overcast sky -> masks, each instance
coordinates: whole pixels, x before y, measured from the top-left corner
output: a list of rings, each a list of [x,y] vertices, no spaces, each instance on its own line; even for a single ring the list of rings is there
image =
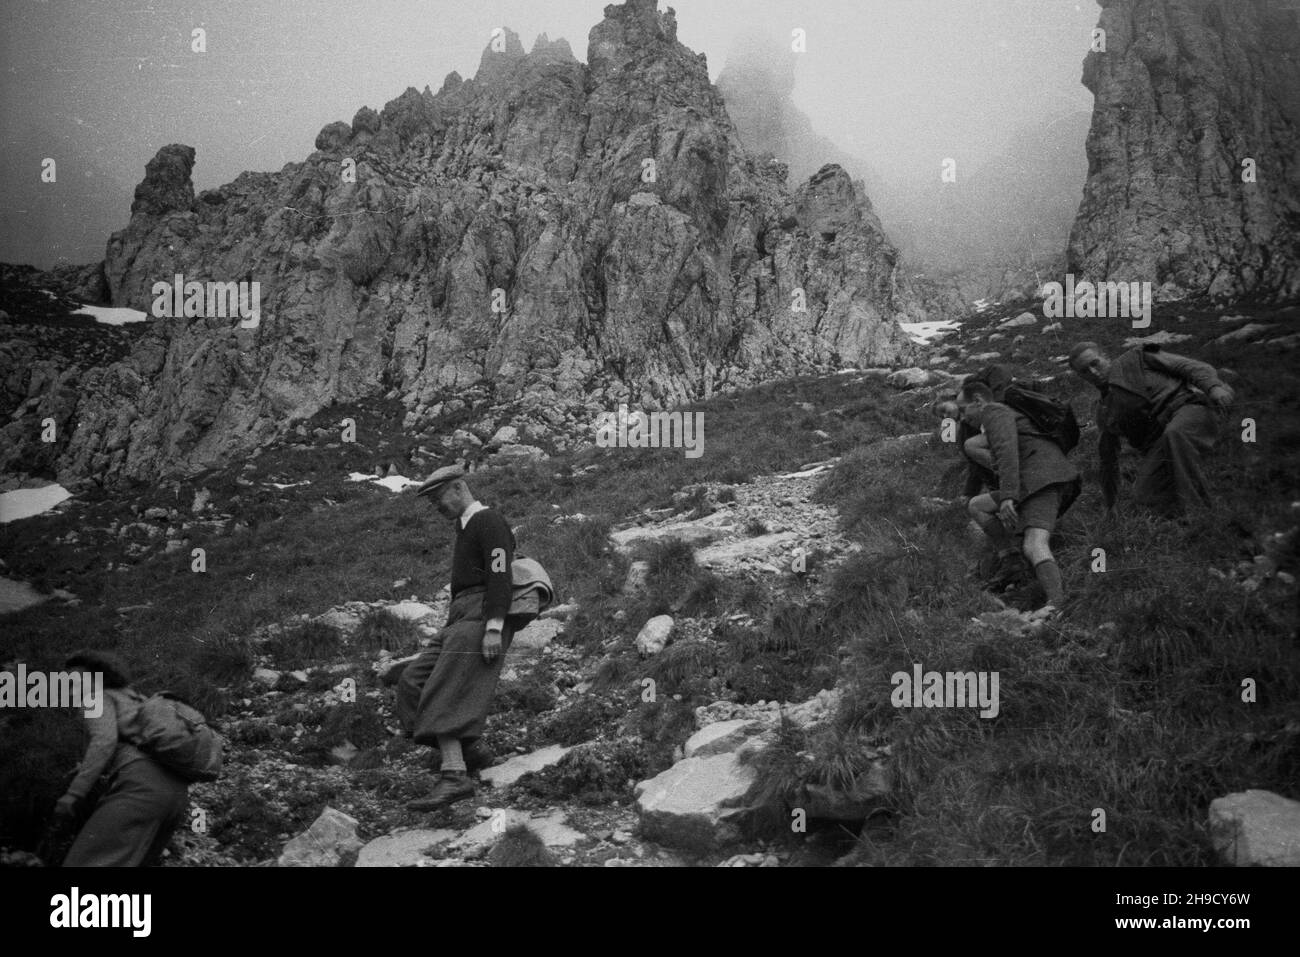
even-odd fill
[[[587,33],[602,17],[605,0],[5,0],[0,6],[0,130],[5,147],[0,205],[5,233],[0,259],[48,265],[53,251],[79,261],[97,258],[107,236],[84,191],[107,208],[114,229],[126,225],[132,190],[157,148],[176,141],[196,147],[195,189],[216,187],[246,170],[276,170],[311,153],[318,129],[335,119],[349,120],[362,104],[379,109],[409,86],[438,88],[450,70],[472,77],[493,26],[506,25],[520,33],[527,50],[538,33],[567,38],[579,59],[585,59]],[[1006,144],[1016,126],[1091,108],[1091,95],[1080,85],[1081,65],[1099,10],[1094,0],[677,0],[680,41],[706,54],[715,80],[735,34],[754,26],[785,38],[797,27],[807,33],[807,51],[798,58],[795,99],[820,132],[867,161],[887,180],[906,179],[916,168],[935,169],[944,156],[975,164]],[[88,204],[84,214],[30,222],[47,193],[30,194],[46,155],[57,158],[65,203]],[[207,53],[191,53],[191,30],[206,29]]]

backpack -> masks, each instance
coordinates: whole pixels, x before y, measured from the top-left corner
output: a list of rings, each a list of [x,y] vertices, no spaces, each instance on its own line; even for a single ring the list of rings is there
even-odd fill
[[[538,617],[540,613],[553,603],[553,587],[548,574],[542,565],[534,559],[517,556],[511,563],[512,587],[511,604],[507,613],[508,621],[515,630],[519,630]]]
[[[138,712],[130,727],[123,730],[123,736],[132,744],[177,775],[189,781],[213,781],[219,777],[222,769],[222,738],[209,727],[203,715],[172,693],[164,691],[153,695],[142,701]]]
[[[1006,387],[1002,400],[1003,404],[1026,416],[1040,433],[1051,439],[1067,454],[1077,446],[1080,436],[1080,430],[1073,408],[1067,403],[1062,403],[1042,392],[1013,382]]]

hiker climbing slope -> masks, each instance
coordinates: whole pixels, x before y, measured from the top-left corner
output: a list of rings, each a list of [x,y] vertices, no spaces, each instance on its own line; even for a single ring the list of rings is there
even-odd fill
[[[1101,392],[1096,421],[1101,431],[1099,454],[1103,500],[1109,510],[1117,501],[1119,478],[1118,456],[1122,438],[1143,455],[1134,484],[1134,498],[1141,504],[1166,514],[1176,514],[1194,505],[1211,502],[1201,459],[1216,443],[1223,413],[1234,401],[1234,391],[1221,381],[1215,369],[1203,362],[1166,352],[1156,344],[1131,349],[1112,361],[1095,342],[1080,342],[1068,353],[1071,369]]]
[[[968,504],[969,512],[1004,558],[1014,557],[1013,533],[1019,528],[1024,528],[1023,552],[1046,596],[1046,603],[1035,615],[1045,617],[1059,609],[1064,597],[1060,570],[1050,549],[1050,537],[1059,516],[1068,509],[1080,492],[1079,472],[1068,460],[1058,438],[1046,432],[1027,415],[993,399],[992,390],[982,381],[964,383],[958,399],[964,418],[986,436],[997,484],[993,490],[973,497]]]
[[[103,711],[96,717],[85,716],[91,738],[77,775],[55,807],[56,819],[73,822],[97,783],[103,792],[77,836],[63,862],[64,867],[147,866],[157,863],[177,827],[185,821],[189,782],[129,741],[146,699],[132,688],[126,668],[115,655],[85,650],[67,660],[65,668],[103,673]]]

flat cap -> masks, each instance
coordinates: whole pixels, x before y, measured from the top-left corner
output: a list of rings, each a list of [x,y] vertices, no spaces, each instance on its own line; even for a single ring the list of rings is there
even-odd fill
[[[465,477],[467,473],[461,465],[455,464],[438,468],[417,488],[416,496],[434,495],[445,485],[453,480]]]

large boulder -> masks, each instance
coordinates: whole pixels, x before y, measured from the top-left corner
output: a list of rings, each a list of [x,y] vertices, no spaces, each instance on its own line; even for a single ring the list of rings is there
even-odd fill
[[[1236,866],[1300,866],[1300,801],[1289,799],[1269,791],[1254,789],[1227,795],[1210,802],[1209,823],[1213,844],[1224,863]]]
[[[745,822],[754,809],[753,797],[758,781],[756,770],[743,763],[737,751],[686,758],[653,778],[639,783],[634,789],[642,836],[651,841],[704,854],[740,839]]]
[[[347,814],[327,806],[308,830],[294,838],[286,844],[278,860],[280,867],[327,867],[350,866],[354,863],[363,843],[357,835],[358,821]]]

